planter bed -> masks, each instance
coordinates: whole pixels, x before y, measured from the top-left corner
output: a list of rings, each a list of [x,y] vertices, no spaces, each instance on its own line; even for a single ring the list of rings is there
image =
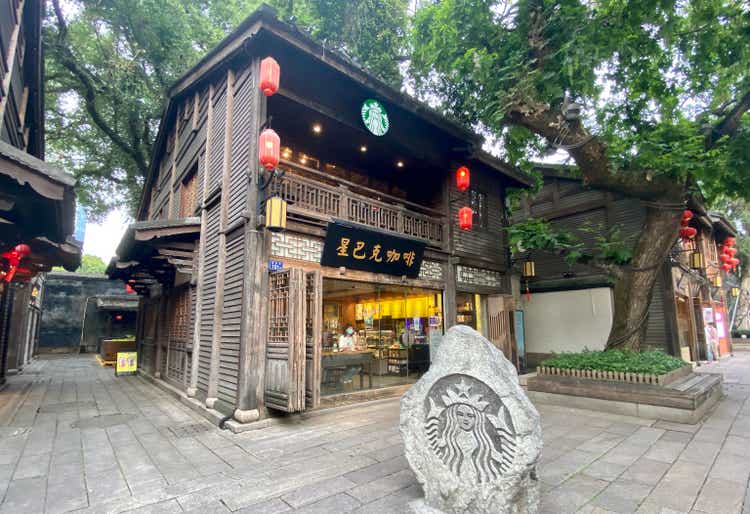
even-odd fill
[[[661,384],[612,379],[599,379],[588,376],[573,376],[573,372],[582,370],[561,370],[572,374],[538,374],[528,380],[527,391],[532,401],[562,406],[600,411],[649,419],[658,419],[681,423],[698,423],[706,413],[722,397],[722,376],[717,374],[697,374],[689,371],[680,377],[673,377],[671,382],[665,385]],[[681,368],[672,372],[685,372]]]
[[[583,379],[623,382],[640,384],[667,385],[691,373],[693,368],[690,364],[661,375],[641,373],[606,371],[594,370],[561,368],[546,366],[541,366],[537,367],[537,376],[553,376],[570,377]]]

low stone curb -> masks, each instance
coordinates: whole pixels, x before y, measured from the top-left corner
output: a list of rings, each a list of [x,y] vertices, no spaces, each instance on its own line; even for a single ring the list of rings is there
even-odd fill
[[[592,370],[570,369],[542,366],[537,367],[537,376],[563,376],[583,379],[600,380],[634,383],[659,385],[664,386],[672,382],[689,374],[692,370],[692,365],[687,365],[662,375],[637,373]]]

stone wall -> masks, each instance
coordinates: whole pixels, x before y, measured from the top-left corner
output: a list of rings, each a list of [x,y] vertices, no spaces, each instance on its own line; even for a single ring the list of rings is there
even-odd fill
[[[109,280],[105,275],[77,273],[52,272],[48,274],[44,289],[42,307],[42,318],[39,339],[39,352],[54,352],[77,351],[80,346],[83,315],[83,311],[89,297],[101,295],[125,295],[124,285],[121,281]],[[94,299],[88,301],[90,305],[89,312],[96,312]],[[131,333],[135,332],[134,322]]]

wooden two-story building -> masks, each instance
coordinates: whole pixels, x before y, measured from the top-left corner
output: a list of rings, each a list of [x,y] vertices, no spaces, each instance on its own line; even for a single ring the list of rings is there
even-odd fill
[[[20,369],[31,357],[39,323],[41,280],[37,275],[59,264],[73,271],[80,265],[81,245],[72,240],[75,210],[75,178],[44,161],[43,68],[41,31],[44,0],[0,0],[0,386],[4,383],[5,371]]]
[[[269,7],[257,10],[171,88],[136,222],[126,233],[107,272],[130,283],[142,297],[138,330],[140,371],[158,376],[210,407],[243,422],[257,420],[271,409],[292,412],[316,407],[321,398],[407,385],[425,371],[446,327],[461,322],[475,326],[501,345],[511,338],[508,308],[511,291],[508,253],[504,232],[506,187],[529,187],[531,178],[480,150],[483,139],[381,82],[347,59],[312,40],[296,28],[280,22]],[[273,174],[259,164],[259,134],[270,127],[280,137],[280,162]],[[261,91],[261,61],[270,55],[280,66],[280,88],[269,97]],[[277,232],[264,214],[267,198],[284,201],[287,228]],[[454,175],[460,165],[470,169],[471,187],[459,192]],[[458,210],[473,207],[472,229],[459,230]]]
[[[642,350],[659,350],[692,361],[707,360],[709,348],[713,358],[729,354],[727,297],[731,290],[728,273],[722,270],[718,247],[729,237],[737,236],[735,230],[723,217],[707,212],[704,200],[697,195],[686,201],[684,209],[691,211],[693,217],[687,222],[697,232],[693,239],[675,238],[675,244],[668,258],[664,260],[653,291],[645,337],[641,344]],[[520,299],[517,303],[525,319],[525,359],[527,367],[533,368],[553,353],[604,349],[613,321],[612,277],[600,268],[582,264],[569,265],[560,255],[537,251],[527,256],[535,262],[535,277],[523,282]],[[549,221],[555,229],[572,233],[583,243],[586,253],[595,254],[600,240],[619,241],[630,247],[635,243],[645,219],[647,206],[640,201],[585,186],[573,168],[562,166],[541,166],[539,170],[543,178],[543,185],[537,193],[524,198],[511,217],[514,222],[530,218],[541,218]],[[715,336],[715,349],[706,343]]]

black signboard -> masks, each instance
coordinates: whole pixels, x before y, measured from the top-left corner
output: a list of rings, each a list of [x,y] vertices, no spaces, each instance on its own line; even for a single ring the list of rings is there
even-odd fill
[[[414,239],[396,236],[383,232],[369,229],[358,225],[335,221],[328,224],[326,237],[321,260],[321,266],[340,267],[411,278],[418,278],[425,248],[425,243]]]

